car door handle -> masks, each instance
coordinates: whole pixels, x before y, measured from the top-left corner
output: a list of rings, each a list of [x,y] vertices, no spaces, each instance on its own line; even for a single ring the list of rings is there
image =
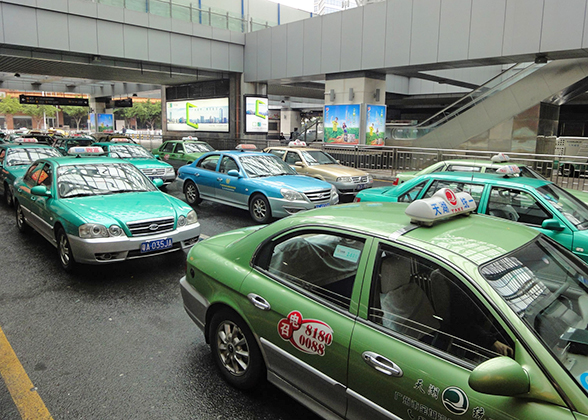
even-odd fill
[[[376,370],[389,376],[399,377],[403,377],[403,372],[401,368],[397,365],[388,359],[376,353],[369,351],[362,352],[362,356],[365,362]]]
[[[271,305],[262,297],[256,294],[252,293],[251,293],[247,296],[249,300],[255,307],[265,311],[269,311],[271,309]]]
[[[222,177],[218,177],[217,180],[218,181],[220,182],[224,179]]]

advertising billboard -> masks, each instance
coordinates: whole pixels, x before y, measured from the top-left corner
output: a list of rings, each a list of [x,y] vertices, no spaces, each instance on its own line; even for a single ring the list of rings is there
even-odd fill
[[[328,143],[358,144],[360,136],[360,118],[361,104],[353,104],[351,105],[326,105],[324,108],[324,141]]]
[[[167,126],[167,131],[189,131],[212,132],[229,132],[229,98],[218,98],[214,99],[196,99],[184,101],[174,101],[168,102],[166,106]]]
[[[245,133],[268,133],[269,126],[268,109],[269,101],[267,97],[259,96],[250,96],[246,95],[244,98],[245,106],[244,104],[245,114]]]
[[[97,132],[113,131],[114,129],[114,118],[113,114],[97,114],[96,118],[97,124]]]
[[[372,105],[368,104],[366,107],[366,144],[371,145],[385,145],[386,113],[386,105]]]

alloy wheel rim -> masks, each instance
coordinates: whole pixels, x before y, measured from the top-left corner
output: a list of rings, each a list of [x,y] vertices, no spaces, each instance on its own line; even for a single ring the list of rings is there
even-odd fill
[[[195,187],[191,185],[188,185],[186,189],[186,194],[189,201],[195,201],[196,196],[195,195]]]
[[[261,200],[256,200],[254,203],[254,213],[259,220],[260,218],[260,220],[264,218],[266,214],[266,208],[265,203]]]
[[[69,253],[69,249],[65,235],[62,235],[60,238],[59,251],[60,249],[60,257],[62,262],[65,266],[69,265],[70,259]]]
[[[242,330],[235,324],[226,320],[219,327],[217,331],[217,347],[218,355],[222,364],[228,372],[235,376],[241,376],[245,374],[248,368],[250,359],[249,348],[246,338]]]

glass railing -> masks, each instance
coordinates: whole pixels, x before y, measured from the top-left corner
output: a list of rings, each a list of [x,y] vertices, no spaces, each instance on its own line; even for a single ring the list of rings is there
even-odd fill
[[[236,13],[210,7],[195,7],[193,3],[187,4],[183,4],[178,2],[161,0],[87,0],[94,2],[141,12],[149,13],[153,15],[181,20],[243,33],[256,31],[274,26],[277,26],[277,22],[255,20],[254,18],[243,19],[241,15]]]

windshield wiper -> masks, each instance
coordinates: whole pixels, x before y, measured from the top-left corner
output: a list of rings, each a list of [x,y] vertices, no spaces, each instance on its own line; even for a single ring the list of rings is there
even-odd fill
[[[87,193],[80,193],[64,196],[61,198],[72,198],[86,196],[92,196],[97,195],[99,194],[89,193],[85,192]]]
[[[115,194],[122,193],[139,192],[145,192],[148,190],[142,189],[143,190],[135,189],[122,189],[120,190],[110,191],[110,193]]]

